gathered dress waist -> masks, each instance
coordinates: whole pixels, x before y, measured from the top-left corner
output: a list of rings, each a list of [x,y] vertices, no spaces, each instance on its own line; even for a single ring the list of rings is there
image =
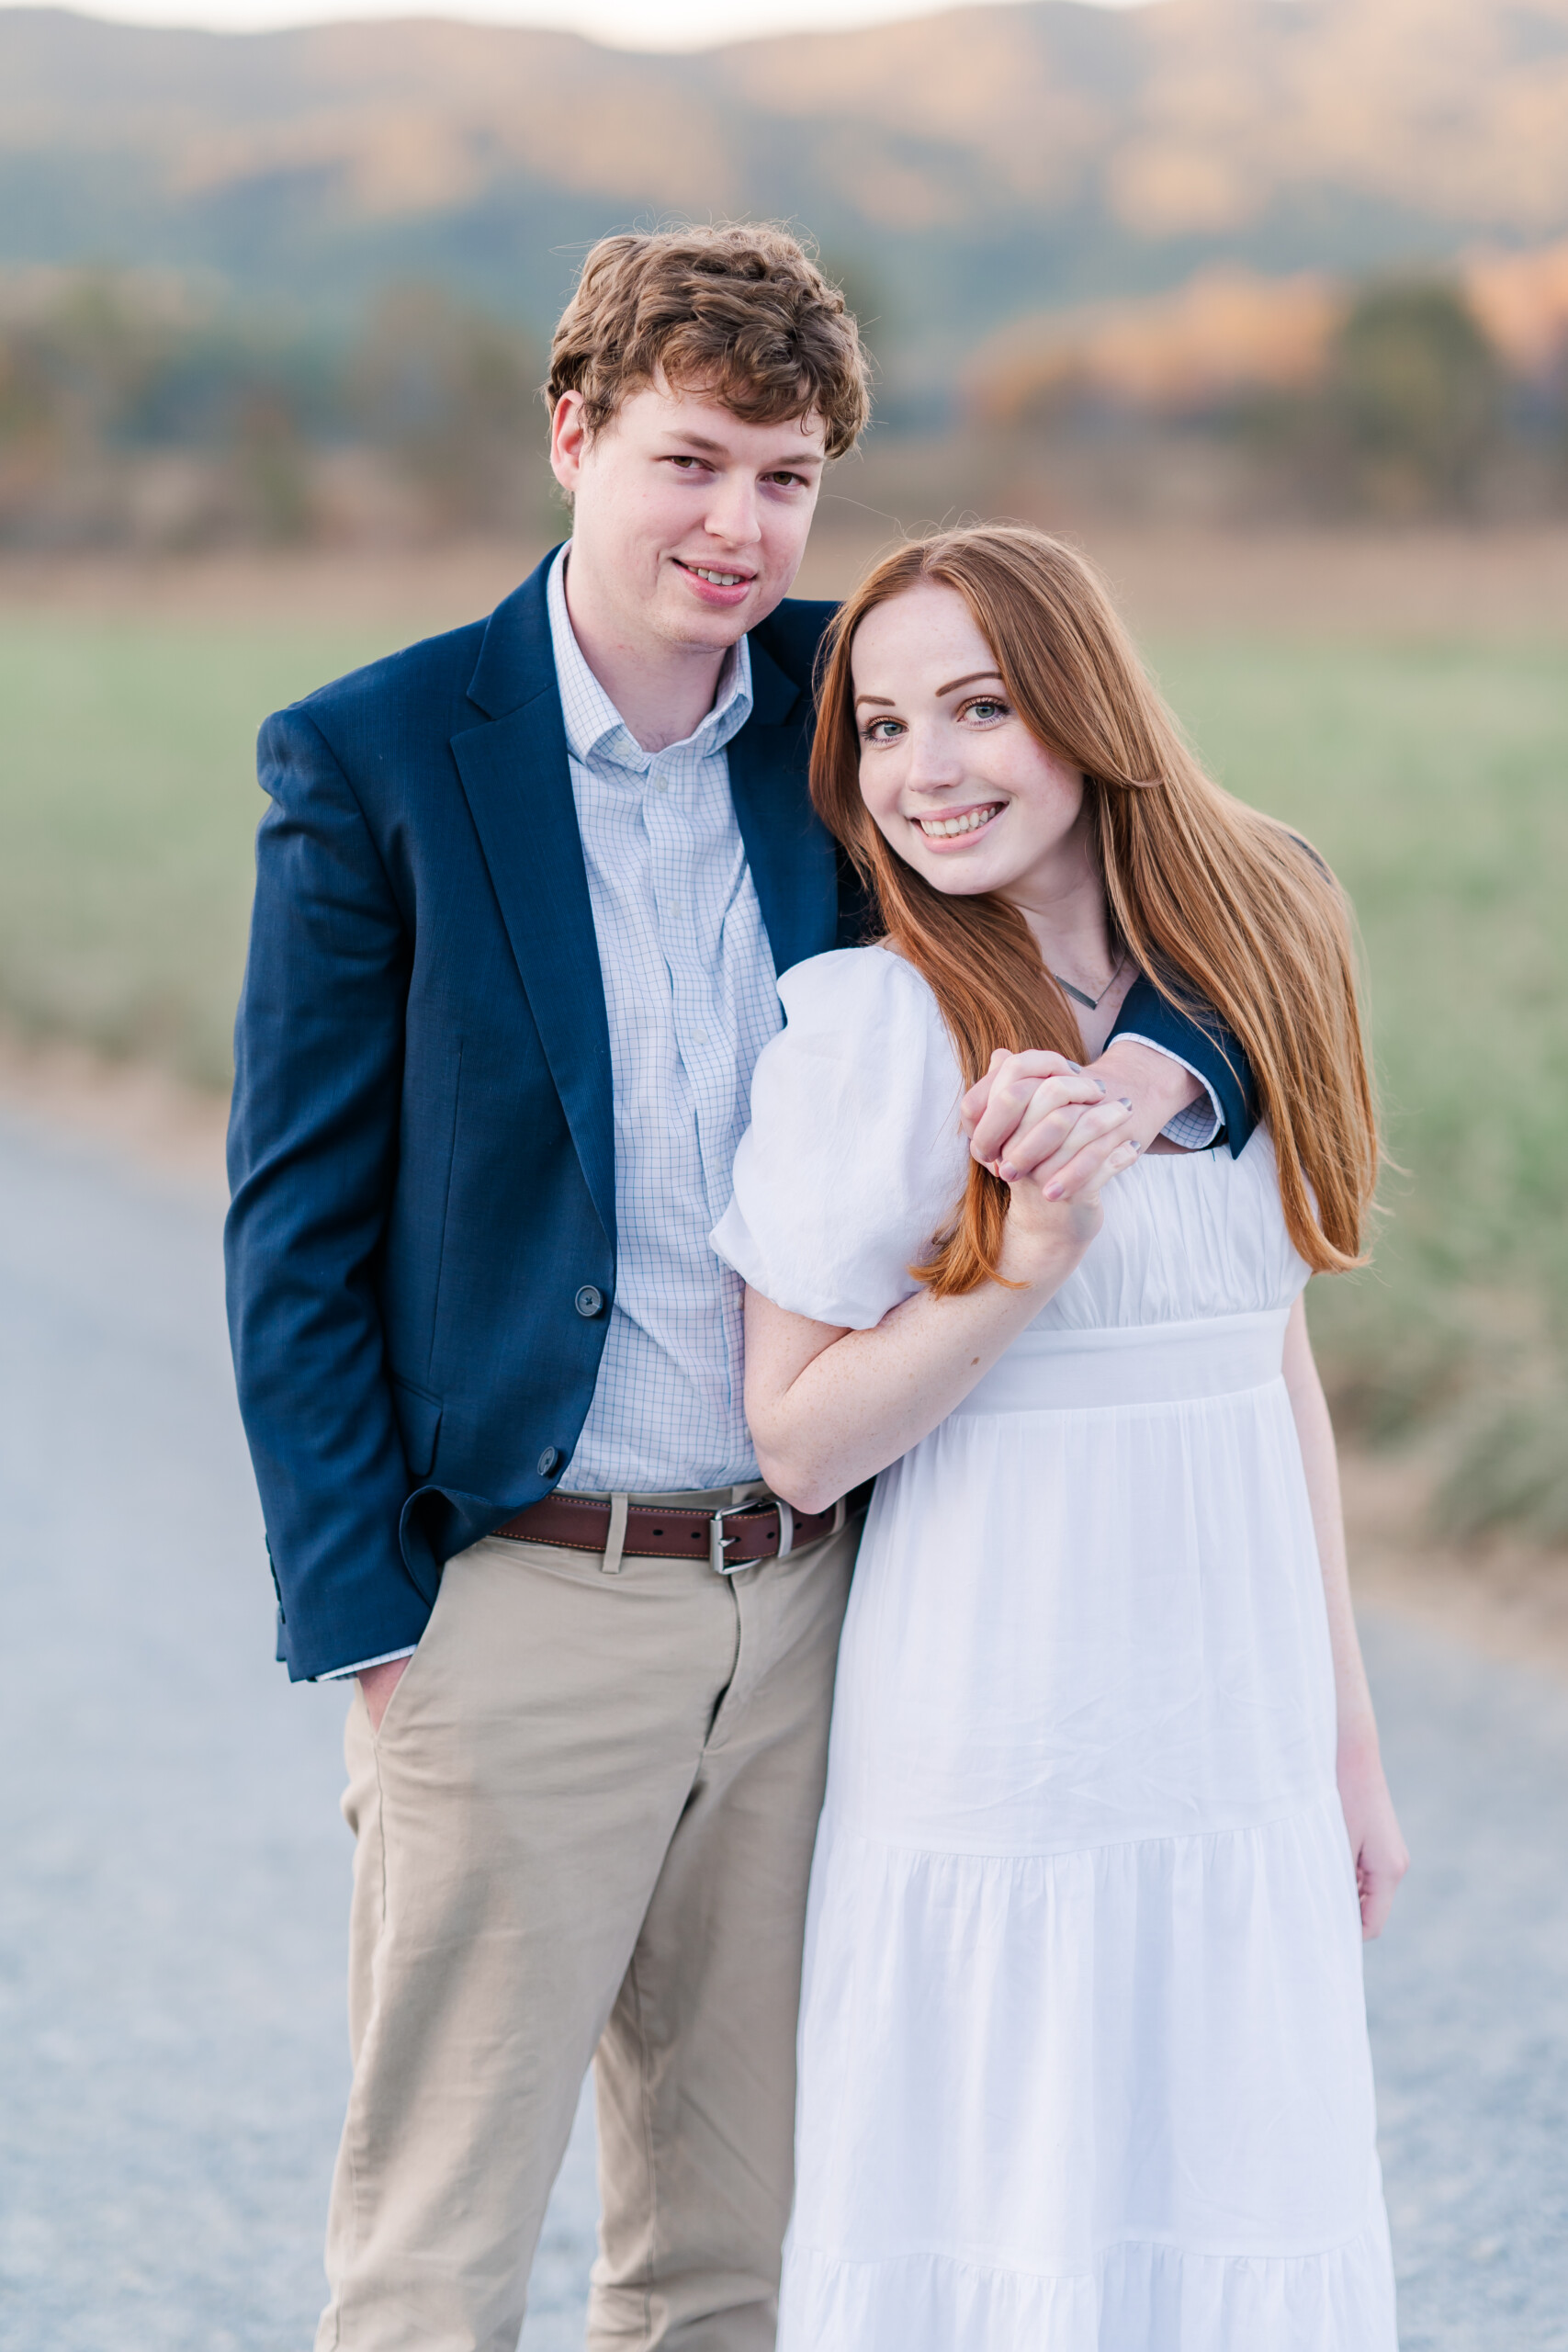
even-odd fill
[[[1258,1388],[1280,1378],[1289,1306],[1197,1320],[1073,1329],[1039,1320],[1026,1329],[950,1418],[1022,1412],[1087,1410],[1185,1402]]]

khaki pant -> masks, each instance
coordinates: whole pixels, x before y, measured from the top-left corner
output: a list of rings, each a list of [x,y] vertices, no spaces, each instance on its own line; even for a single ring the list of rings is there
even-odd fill
[[[357,1836],[349,1970],[354,2083],[333,2189],[326,2252],[331,2293],[317,2352],[515,2352],[535,2245],[588,2064],[596,2056],[603,2224],[589,2306],[591,2352],[767,2352],[773,2343],[779,2255],[791,2197],[795,2041],[807,1880],[822,1792],[834,1662],[860,1521],[835,1537],[726,1578],[696,1562],[626,1557],[612,1576],[598,1555],[490,1538],[448,1563],[431,1623],[375,1734],[357,1691],[347,1721],[345,1816]]]

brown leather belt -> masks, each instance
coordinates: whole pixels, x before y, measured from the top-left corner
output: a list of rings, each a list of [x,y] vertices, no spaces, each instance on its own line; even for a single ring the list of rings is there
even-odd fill
[[[868,1484],[821,1513],[796,1513],[785,1503],[772,1499],[710,1510],[632,1503],[627,1508],[623,1553],[630,1556],[704,1559],[720,1574],[730,1574],[767,1558],[785,1556],[842,1528],[849,1514],[863,1507],[871,1491]],[[494,1531],[501,1537],[604,1554],[610,1539],[612,1510],[609,1501],[558,1494],[542,1499]]]

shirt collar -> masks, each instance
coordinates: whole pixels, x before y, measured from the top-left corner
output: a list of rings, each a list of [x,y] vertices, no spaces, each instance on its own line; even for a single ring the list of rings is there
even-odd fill
[[[569,752],[581,765],[595,758],[644,773],[674,751],[694,750],[702,757],[725,749],[752,715],[752,684],[748,639],[742,637],[728,652],[718,676],[714,704],[689,738],[656,755],[638,744],[583,656],[570,621],[565,591],[565,571],[570,541],[559,549],[547,577],[547,600],[553,652]]]

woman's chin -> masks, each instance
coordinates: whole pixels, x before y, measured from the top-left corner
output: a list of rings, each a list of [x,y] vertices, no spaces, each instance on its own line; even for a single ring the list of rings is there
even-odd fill
[[[943,895],[977,895],[1006,890],[1010,876],[995,870],[992,860],[952,853],[935,855],[919,854],[908,861],[932,888]]]

